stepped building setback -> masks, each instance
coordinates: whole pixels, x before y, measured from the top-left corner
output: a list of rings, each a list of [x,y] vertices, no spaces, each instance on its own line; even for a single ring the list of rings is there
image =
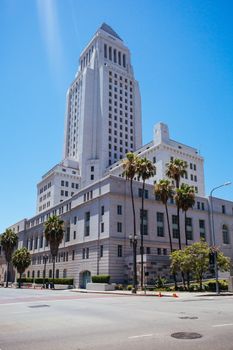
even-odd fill
[[[210,198],[205,196],[204,173],[204,159],[196,149],[171,139],[167,125],[158,121],[154,127],[152,141],[142,147],[141,103],[139,85],[134,76],[129,49],[125,45],[123,41],[113,29],[104,23],[99,29],[80,55],[78,72],[67,93],[63,160],[43,176],[37,187],[37,196],[36,215],[10,226],[19,236],[19,247],[26,246],[32,255],[32,263],[25,273],[27,277],[43,277],[44,257],[48,257],[46,268],[46,277],[52,277],[52,262],[48,245],[44,236],[44,222],[52,215],[57,214],[65,221],[65,232],[63,241],[59,249],[56,266],[56,277],[72,277],[76,286],[85,288],[92,275],[101,274],[109,274],[113,283],[130,283],[132,279],[132,248],[128,237],[133,233],[132,210],[129,184],[123,177],[122,159],[131,151],[142,157],[146,157],[154,163],[156,170],[154,177],[147,181],[145,195],[144,242],[144,260],[145,282],[150,283],[159,276],[171,278],[169,270],[169,240],[164,205],[154,197],[153,183],[165,177],[166,165],[171,159],[180,158],[188,163],[187,178],[182,178],[182,182],[194,186],[196,194],[196,202],[194,208],[189,210],[186,225],[189,244],[204,238],[211,244]],[[232,260],[233,256],[233,202],[212,198],[216,243]],[[139,237],[142,182],[135,180],[133,185],[137,220],[137,232]],[[178,248],[176,208],[172,201],[168,206],[174,247]],[[6,266],[0,249],[0,282],[5,280]],[[184,219],[181,214],[181,241],[185,245],[184,228]],[[138,273],[140,273],[140,249],[138,241]]]

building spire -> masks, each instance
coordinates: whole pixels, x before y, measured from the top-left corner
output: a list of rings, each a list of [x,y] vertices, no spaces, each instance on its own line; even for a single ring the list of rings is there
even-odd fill
[[[122,41],[123,41],[115,31],[107,24],[103,22],[103,23],[100,28],[102,30],[114,37]]]

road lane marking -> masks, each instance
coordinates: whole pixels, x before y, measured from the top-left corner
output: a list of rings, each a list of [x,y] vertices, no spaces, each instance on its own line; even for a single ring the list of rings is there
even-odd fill
[[[131,336],[127,338],[129,339],[134,339],[138,338],[147,337],[153,336],[153,334],[143,334],[145,335],[141,335]]]
[[[230,324],[224,324],[212,325],[212,327],[222,327],[229,326],[233,326],[233,323],[228,323]]]

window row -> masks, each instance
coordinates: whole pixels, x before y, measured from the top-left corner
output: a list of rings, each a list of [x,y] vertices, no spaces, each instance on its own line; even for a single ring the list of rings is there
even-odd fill
[[[120,51],[119,51],[115,48],[111,48],[113,47],[106,45],[108,44],[104,44],[104,58],[105,58],[118,64],[119,65],[124,67],[125,69],[126,67],[126,55]]]

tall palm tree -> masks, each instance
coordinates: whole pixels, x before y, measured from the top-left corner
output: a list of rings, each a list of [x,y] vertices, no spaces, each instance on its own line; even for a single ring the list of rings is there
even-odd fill
[[[9,275],[9,269],[12,258],[12,255],[16,246],[18,242],[18,237],[16,233],[12,230],[10,229],[6,229],[6,231],[2,234],[1,239],[1,243],[3,250],[4,251],[7,264],[6,281],[6,287],[8,287]]]
[[[176,185],[176,189],[179,189],[180,185],[180,178],[187,175],[187,162],[184,161],[176,158],[176,159],[170,161],[167,165],[166,176],[167,176],[172,179],[174,179]],[[179,249],[183,248],[181,246],[180,224],[180,207],[181,206],[177,205],[177,221],[178,231]]]
[[[168,230],[170,247],[171,254],[173,251],[172,239],[171,234],[170,223],[169,219],[167,201],[168,203],[169,198],[173,198],[174,192],[173,187],[170,182],[170,181],[166,179],[163,179],[158,182],[158,183],[154,185],[154,191],[164,205],[165,207],[166,215]]]
[[[50,249],[52,257],[53,263],[53,286],[54,284],[55,263],[55,260],[58,253],[59,245],[61,244],[64,234],[64,221],[59,218],[59,217],[55,215],[50,217],[49,217],[47,221],[45,223],[45,237],[47,241],[48,241],[50,245]]]
[[[180,186],[180,181],[181,177],[183,177],[187,175],[187,162],[177,158],[175,159],[170,161],[167,165],[166,176],[169,178],[174,179],[176,184],[176,188],[179,188]]]
[[[131,198],[133,214],[133,237],[132,241],[133,247],[133,287],[132,292],[136,294],[137,288],[137,260],[136,262],[137,256],[136,258],[137,250],[136,229],[136,222],[135,207],[133,191],[133,181],[135,177],[137,174],[139,158],[138,156],[131,152],[130,152],[126,154],[126,158],[123,162],[123,168],[124,170],[122,175],[126,177],[127,178],[125,179],[130,181],[130,186]]]
[[[186,229],[187,213],[188,209],[192,208],[194,206],[195,202],[195,192],[193,186],[190,186],[186,184],[182,184],[175,197],[177,196],[178,197],[179,205],[182,210],[185,214],[185,220],[184,218],[185,224],[185,236],[186,246],[188,245],[187,228]]]
[[[165,179],[163,179],[158,182],[158,183],[154,185],[154,189],[155,195],[157,195],[164,205],[165,207],[167,223],[169,237],[170,249],[171,255],[173,251],[172,239],[171,234],[170,222],[169,219],[167,201],[168,203],[169,198],[173,198],[174,194],[174,189],[169,180]],[[175,289],[177,289],[177,280],[175,271],[173,271],[173,276],[175,285]]]
[[[19,288],[21,287],[21,283],[22,275],[25,271],[28,266],[29,268],[31,261],[31,257],[29,252],[26,247],[24,247],[15,251],[12,257],[12,262],[14,266],[19,274]]]
[[[140,229],[141,245],[140,254],[141,252],[141,289],[143,289],[144,273],[143,269],[144,265],[143,259],[144,253],[144,247],[143,243],[144,233],[144,209],[145,189],[145,182],[155,174],[155,167],[152,162],[145,157],[144,158],[140,158],[138,161],[137,172],[138,180],[142,180],[142,202],[140,219],[141,219]]]

